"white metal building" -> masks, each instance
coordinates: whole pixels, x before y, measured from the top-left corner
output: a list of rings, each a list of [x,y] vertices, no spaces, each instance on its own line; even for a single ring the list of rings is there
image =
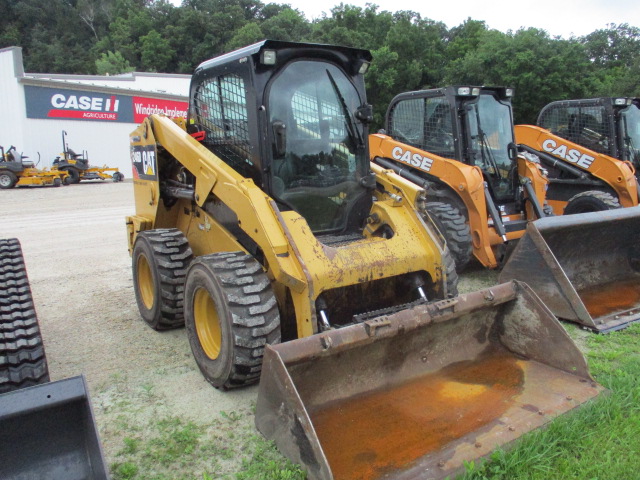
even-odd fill
[[[50,166],[55,158],[63,151],[62,131],[66,131],[66,144],[77,153],[87,151],[90,165],[118,167],[127,179],[132,177],[129,149],[129,134],[149,113],[164,113],[170,116],[186,116],[191,75],[185,75],[136,72],[113,76],[98,76],[24,73],[22,51],[20,47],[9,47],[0,50],[0,145],[8,149],[11,145],[35,162],[40,158],[39,168]]]

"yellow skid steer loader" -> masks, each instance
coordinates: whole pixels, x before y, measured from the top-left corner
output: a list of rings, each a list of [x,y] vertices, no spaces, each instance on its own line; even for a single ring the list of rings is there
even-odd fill
[[[310,479],[349,478],[424,478],[423,469],[436,479],[462,468],[464,461],[474,459],[596,396],[602,389],[592,381],[582,355],[552,315],[524,285],[511,283],[466,296],[456,297],[457,278],[451,256],[433,224],[415,210],[425,191],[387,169],[369,163],[367,136],[371,114],[364,88],[364,75],[371,59],[368,50],[267,40],[202,63],[193,74],[188,119],[179,123],[158,115],[149,116],[130,136],[137,213],[127,218],[135,295],[142,318],[155,330],[185,325],[194,357],[205,378],[217,388],[230,389],[261,381],[256,418],[257,428],[287,456],[304,467]],[[402,444],[404,425],[412,428]]]

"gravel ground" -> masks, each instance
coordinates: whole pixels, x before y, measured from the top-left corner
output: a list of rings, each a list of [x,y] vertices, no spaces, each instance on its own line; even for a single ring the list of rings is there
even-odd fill
[[[200,421],[223,412],[250,410],[256,397],[256,387],[223,393],[211,387],[203,378],[193,360],[184,329],[158,333],[148,328],[139,315],[132,285],[131,263],[127,248],[125,216],[134,213],[133,183],[83,183],[59,188],[45,187],[18,188],[1,191],[0,234],[2,238],[17,237],[21,242],[48,360],[52,381],[82,374],[86,376],[108,464],[114,462],[124,439],[134,430],[149,424],[146,420],[168,415],[178,415],[188,421]]]
[[[130,259],[127,249],[125,216],[134,213],[133,183],[127,182],[82,183],[59,188],[45,187],[19,188],[1,191],[0,237],[17,237],[22,245],[47,355],[52,381],[80,374],[86,375],[108,465],[117,462],[122,454],[123,441],[133,436],[143,438],[155,419],[171,416],[207,425],[210,419],[231,416],[235,420],[241,418],[245,429],[251,429],[253,408],[257,393],[256,386],[224,393],[211,387],[203,378],[193,360],[184,329],[158,333],[149,329],[139,316],[132,285]],[[478,266],[462,277],[460,286],[461,294],[494,284],[497,275]],[[220,471],[233,472],[242,457],[232,454]],[[190,465],[189,469],[200,479],[207,465]]]

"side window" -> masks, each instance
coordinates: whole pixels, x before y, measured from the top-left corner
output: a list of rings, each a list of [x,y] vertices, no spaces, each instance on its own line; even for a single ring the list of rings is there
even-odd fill
[[[455,151],[453,138],[454,132],[453,133],[452,117],[449,106],[448,100],[444,97],[432,97],[426,99],[425,131],[424,136],[425,140],[423,148],[426,150],[446,158],[455,158]]]
[[[551,107],[544,112],[538,124],[554,134],[585,147],[601,153],[607,153],[609,148],[609,133],[606,122],[604,109],[601,105],[568,107],[561,105],[557,107]]]
[[[608,153],[609,147],[609,135],[605,120],[604,107],[600,106],[595,106],[591,107],[582,107],[574,122],[574,134],[575,142],[600,153]]]
[[[252,173],[251,148],[248,125],[247,103],[244,82],[242,78],[233,74],[207,79],[197,89],[194,100],[196,122],[207,132],[203,143],[211,150],[242,175],[250,177]]]
[[[447,99],[442,96],[419,99],[411,99],[400,101],[392,111],[390,121],[390,135],[400,141],[447,158],[455,158],[452,120]]]
[[[548,130],[554,134],[566,138],[568,137],[568,120],[571,115],[575,115],[575,108],[559,107],[551,106],[544,111],[540,119],[539,124],[540,127]]]
[[[424,148],[424,125],[425,117],[424,113],[425,99],[410,99],[398,102],[391,113],[389,124],[389,135],[401,142],[409,144],[420,148]]]

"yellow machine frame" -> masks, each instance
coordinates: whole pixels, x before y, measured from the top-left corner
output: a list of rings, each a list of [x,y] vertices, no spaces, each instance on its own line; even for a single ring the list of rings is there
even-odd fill
[[[446,273],[443,266],[444,240],[436,243],[432,239],[438,237],[435,229],[424,222],[416,212],[414,206],[424,191],[390,171],[374,166],[377,182],[384,187],[384,192],[377,191],[370,217],[378,219],[365,228],[365,238],[345,247],[335,248],[320,244],[313,234],[304,218],[294,211],[280,212],[274,201],[250,180],[240,175],[168,118],[152,114],[131,135],[132,146],[161,146],[197,177],[194,206],[186,199],[168,210],[159,200],[160,194],[158,181],[134,179],[137,215],[127,217],[128,243],[131,254],[138,233],[144,230],[175,226],[185,234],[195,255],[218,252],[246,251],[234,236],[203,209],[204,202],[212,195],[234,211],[241,227],[264,251],[268,277],[275,281],[274,290],[281,306],[286,302],[286,289],[290,292],[296,315],[298,337],[306,337],[318,331],[315,307],[315,301],[323,291],[418,271],[425,271],[446,299]],[[396,233],[389,240],[376,235],[378,228],[386,224]],[[157,172],[157,149],[148,163]]]

